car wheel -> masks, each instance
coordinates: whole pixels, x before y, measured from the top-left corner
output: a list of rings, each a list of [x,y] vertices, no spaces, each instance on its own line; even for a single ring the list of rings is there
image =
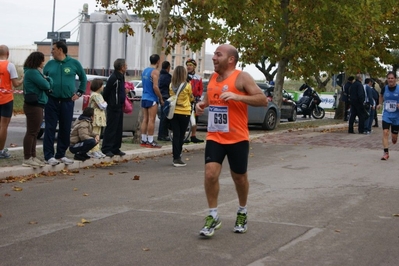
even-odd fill
[[[262,125],[262,129],[271,130],[275,129],[277,121],[277,115],[275,110],[269,109],[266,114],[264,121]]]
[[[296,109],[293,109],[291,116],[291,117],[288,118],[288,121],[292,122],[297,120],[297,113]]]

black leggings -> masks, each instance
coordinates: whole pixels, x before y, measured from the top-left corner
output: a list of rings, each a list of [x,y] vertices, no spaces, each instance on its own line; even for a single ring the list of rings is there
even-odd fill
[[[184,142],[184,138],[190,119],[190,115],[174,114],[173,118],[170,121],[171,126],[173,134],[172,146],[173,148],[173,159],[180,159],[181,157],[182,149]]]

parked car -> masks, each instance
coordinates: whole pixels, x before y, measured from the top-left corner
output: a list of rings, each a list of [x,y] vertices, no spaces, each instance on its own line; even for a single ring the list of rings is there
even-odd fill
[[[277,122],[280,117],[281,113],[277,105],[270,101],[267,107],[258,107],[248,106],[248,125],[254,125],[261,126],[262,129],[271,130],[275,129]],[[207,124],[208,120],[208,108],[205,108],[203,115],[198,117],[198,124]],[[203,80],[204,94],[207,90],[208,80]],[[263,91],[267,97],[267,90],[263,90]]]
[[[283,89],[282,92],[282,98],[283,96],[282,105],[280,111],[281,111],[281,115],[280,119],[286,119],[291,122],[297,120],[297,115],[296,104],[292,97],[288,92]],[[268,96],[270,100],[272,100],[274,91],[274,86],[270,85],[266,83],[257,83],[258,86],[263,90],[267,92],[266,96]]]
[[[142,81],[140,80],[129,80],[131,81],[127,81],[133,84],[134,88],[133,92],[135,96],[140,97],[142,97],[143,89],[142,85]]]
[[[138,119],[140,108],[141,108],[140,103],[141,98],[136,96],[134,92],[130,90],[128,97],[132,99],[133,108],[133,112],[129,114],[124,114],[123,123],[123,132],[130,132],[134,133],[136,131],[136,127]],[[91,75],[87,75],[87,82],[85,94],[74,102],[73,120],[75,120],[82,114],[84,109],[88,106],[91,92],[90,87],[92,79],[98,78],[103,80],[105,87],[108,77],[104,76]],[[38,139],[41,138],[44,133],[45,122],[43,120],[40,131],[37,137]],[[79,88],[80,82],[76,76],[75,85],[76,90]]]

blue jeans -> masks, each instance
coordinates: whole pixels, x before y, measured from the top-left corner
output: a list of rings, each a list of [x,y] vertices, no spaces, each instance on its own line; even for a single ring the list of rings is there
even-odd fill
[[[81,154],[85,154],[91,150],[97,143],[96,143],[95,139],[86,139],[86,140],[79,142],[69,147],[70,152],[74,154],[78,154],[77,153]]]
[[[70,138],[71,126],[73,118],[74,101],[70,100],[64,100],[62,101],[53,97],[49,97],[47,104],[45,106],[45,127],[43,143],[43,147],[44,157],[46,161],[53,157],[57,159],[64,157],[67,150],[70,144]],[[57,125],[57,122],[59,127],[57,141],[57,145],[56,152],[55,154],[54,147],[54,143]]]

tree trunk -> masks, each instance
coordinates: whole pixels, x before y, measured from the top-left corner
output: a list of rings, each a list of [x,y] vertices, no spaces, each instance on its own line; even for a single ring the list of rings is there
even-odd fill
[[[283,97],[282,96],[282,91],[284,84],[284,79],[286,68],[288,64],[288,59],[283,59],[278,62],[278,66],[277,70],[275,86],[273,96],[273,102],[277,104],[277,106],[281,109]],[[278,118],[277,125],[279,125],[280,121]]]
[[[170,17],[170,13],[174,0],[163,0],[161,5],[161,9],[159,17],[157,26],[154,32],[154,40],[152,50],[152,54],[156,54],[160,55],[161,59],[165,58],[163,50],[164,38],[166,35],[167,27]],[[140,108],[138,121],[135,133],[133,137],[133,143],[140,143],[141,139],[141,125],[143,118],[142,109]]]

